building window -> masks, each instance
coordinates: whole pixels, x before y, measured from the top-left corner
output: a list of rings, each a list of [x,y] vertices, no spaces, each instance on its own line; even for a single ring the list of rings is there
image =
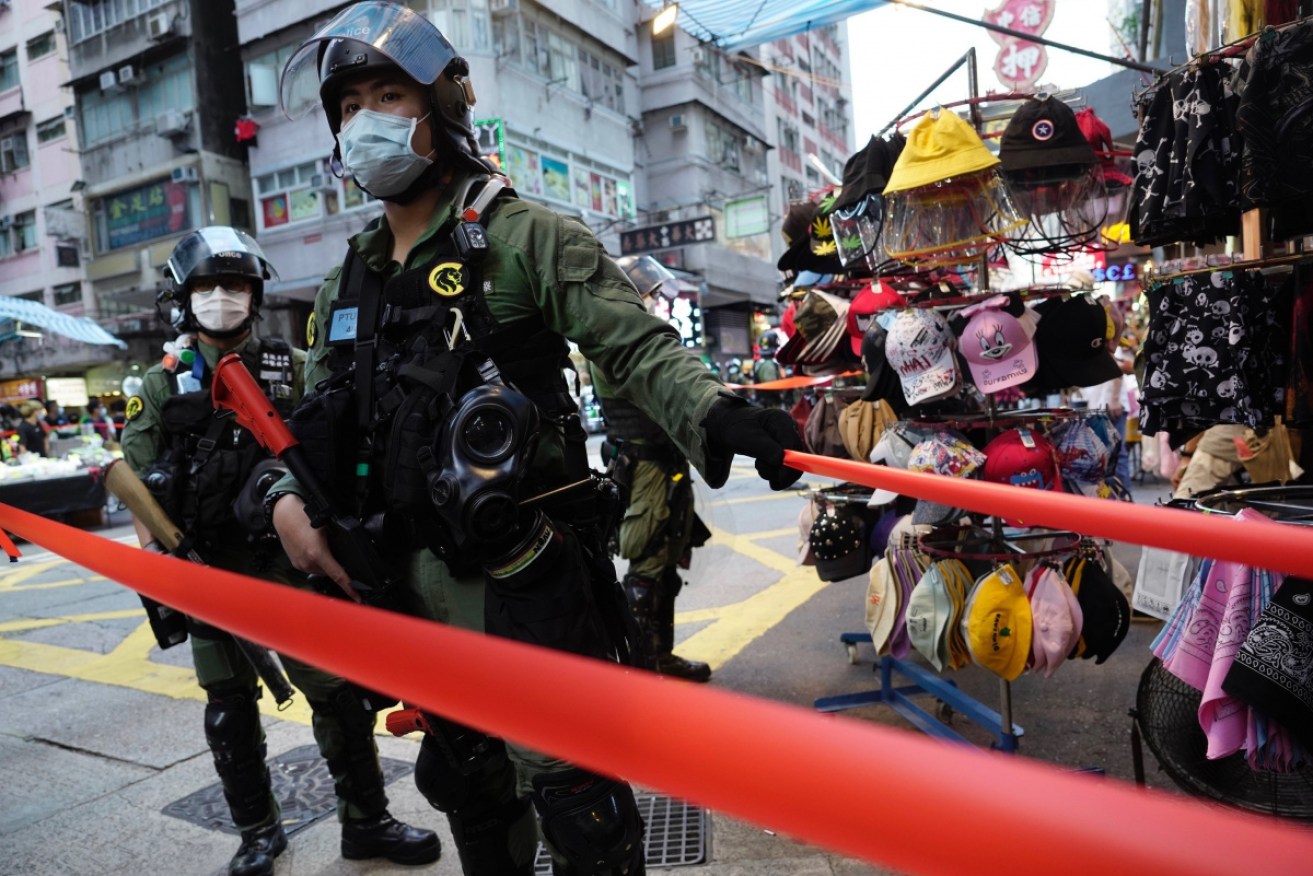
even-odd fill
[[[786,204],[795,201],[802,200],[804,193],[802,182],[793,177],[783,176],[781,179],[781,186]]]
[[[13,173],[29,166],[30,162],[27,140],[26,129],[23,129],[4,137],[0,137],[0,173]]]
[[[458,50],[467,51],[471,50],[487,52],[490,44],[489,0],[428,0],[429,17],[438,28]],[[422,8],[422,4],[412,4]]]
[[[312,161],[256,177],[255,184],[258,205],[257,226],[258,230],[268,230],[299,221],[318,218],[327,210],[328,215],[336,214],[340,203],[337,179],[330,174],[322,173],[318,161]],[[348,192],[347,205],[353,206]]]
[[[14,215],[13,224],[13,230],[15,251],[20,252],[35,249],[37,245],[37,230],[35,209]]]
[[[82,295],[80,283],[75,282],[73,283],[63,284],[52,287],[53,297],[53,304],[57,307],[78,304],[82,304]]]
[[[93,89],[80,94],[78,102],[81,114],[80,130],[84,146],[90,146],[129,134],[142,124],[154,121],[164,110],[189,111],[195,107],[191,78],[191,69],[186,55],[177,55],[157,64],[152,64],[138,71],[143,84],[117,91]]]
[[[676,62],[675,41],[675,29],[672,28],[664,34],[652,37],[653,68],[659,70],[674,66]]]
[[[72,43],[76,43],[117,26],[150,10],[164,5],[171,0],[71,0],[67,5],[69,31]]]
[[[5,91],[18,86],[20,83],[17,59],[17,49],[16,48],[0,53],[0,91]]]
[[[709,157],[711,161],[728,170],[739,172],[741,165],[741,149],[742,137],[735,131],[712,121],[707,125]]]
[[[40,123],[36,127],[36,134],[38,143],[45,143],[66,136],[66,126],[64,116],[58,116]]]
[[[498,63],[505,62],[518,66],[523,64],[521,49],[520,28],[520,19],[516,16],[501,16],[493,19],[492,23],[495,55]]]
[[[253,58],[245,63],[248,105],[253,109],[277,106],[279,97],[278,79],[286,62],[296,48],[296,44],[290,44]]]
[[[27,58],[29,62],[53,53],[56,49],[55,35],[52,30],[27,41],[26,46]]]

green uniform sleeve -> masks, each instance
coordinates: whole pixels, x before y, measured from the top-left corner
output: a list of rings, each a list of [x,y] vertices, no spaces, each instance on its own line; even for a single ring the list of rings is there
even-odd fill
[[[161,421],[162,404],[169,396],[168,382],[170,375],[166,374],[160,365],[154,365],[143,376],[140,394],[135,397],[141,400],[141,411],[126,420],[120,439],[122,452],[129,466],[139,477],[143,477],[146,471],[165,451],[167,444]],[[134,407],[130,399],[129,408]]]
[[[721,467],[709,452],[701,423],[714,401],[730,393],[682,344],[673,326],[647,313],[632,285],[584,225],[526,201],[511,201],[497,210],[487,228],[495,250],[485,272],[489,310],[503,325],[539,314],[547,328],[573,341],[619,397],[633,403],[663,428],[694,466],[706,476],[710,464]],[[518,289],[529,290],[529,295],[515,294]]]

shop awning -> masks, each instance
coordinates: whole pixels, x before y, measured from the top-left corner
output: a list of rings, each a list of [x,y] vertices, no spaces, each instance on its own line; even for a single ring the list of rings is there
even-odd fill
[[[735,50],[758,45],[836,22],[885,4],[885,0],[680,0],[678,22],[681,28],[701,40],[713,43],[727,50]],[[659,0],[645,0],[646,5],[657,11],[665,4]]]
[[[5,338],[3,323],[11,321],[29,326],[37,326],[48,331],[86,343],[100,345],[112,344],[125,349],[127,344],[107,331],[93,320],[83,317],[74,317],[54,310],[34,301],[13,297],[0,297],[0,340]]]

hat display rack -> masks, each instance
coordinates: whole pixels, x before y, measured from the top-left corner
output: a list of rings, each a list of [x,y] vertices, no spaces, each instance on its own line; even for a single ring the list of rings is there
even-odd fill
[[[1078,603],[1075,590],[1062,575],[1064,566],[1081,570],[1101,550],[1077,533],[1042,530],[993,517],[978,523],[950,509],[919,507],[927,503],[903,496],[893,505],[889,497],[847,484],[811,493],[817,512],[852,519],[874,507],[905,522],[909,503],[926,522],[946,510],[953,525],[939,525],[918,540],[894,526],[888,545],[861,545],[872,580],[867,594],[868,626],[873,631],[870,608],[888,597],[890,609],[877,615],[883,636],[902,635],[901,643],[882,637],[875,669],[881,674],[879,688],[817,699],[814,708],[830,713],[872,704],[888,705],[921,731],[947,742],[971,744],[947,723],[953,714],[961,715],[991,734],[995,749],[1016,753],[1023,729],[1013,721],[1011,682],[1032,661],[1036,672],[1041,668],[1039,637],[1029,638],[1036,628],[1029,612],[1030,594],[1022,588],[1039,586],[1027,577],[1044,571],[1046,591],[1060,606]],[[1070,120],[1060,133],[1045,115],[1025,124],[1038,130],[1037,141],[1062,133],[1070,138],[1058,163],[1046,159],[1021,167],[1031,185],[1023,191],[1024,214],[1017,207],[998,160],[981,145],[954,165],[955,180],[971,180],[951,192],[969,219],[961,228],[942,223],[939,230],[950,232],[936,246],[906,247],[920,232],[907,226],[890,235],[890,222],[898,223],[900,205],[886,187],[882,254],[915,270],[901,279],[872,269],[871,289],[898,290],[897,301],[887,301],[885,291],[879,305],[862,314],[880,325],[880,356],[892,348],[897,356],[903,334],[925,347],[925,338],[951,332],[961,335],[967,324],[982,337],[975,344],[1004,356],[1013,345],[1030,346],[1037,324],[1023,302],[1052,300],[1055,307],[1073,299],[1070,287],[1037,285],[1002,297],[988,293],[991,259],[997,259],[1000,248],[1015,243],[1021,252],[1043,252],[1060,258],[1079,247],[1098,243],[1097,233],[1106,219],[1107,192],[1100,162],[1111,157],[1097,153]],[[998,599],[1027,608],[1017,614],[1017,629],[1027,633],[1023,649],[1009,641],[1007,665],[992,666],[985,647],[963,661],[928,658],[935,669],[978,663],[999,676],[999,701],[997,711],[958,689],[955,683],[909,660],[907,613],[912,593],[925,587],[927,581],[953,578],[960,586],[967,569],[973,570],[964,591],[973,594],[988,588]],[[1085,428],[1101,412],[1080,412],[1063,409],[1000,411],[995,398],[1004,377],[992,377],[999,385],[969,394],[975,400],[941,406],[933,401],[944,396],[939,375],[938,356],[961,372],[965,370],[957,358],[957,340],[945,342],[946,354],[917,347],[906,358],[921,360],[916,369],[925,373],[925,383],[902,380],[902,418],[886,434],[906,427],[937,436],[950,429],[984,432],[986,445],[998,438],[1025,434],[1031,447],[1052,429]],[[970,49],[880,134],[916,117],[907,114],[957,70],[966,67],[972,97],[919,115],[918,131],[937,125],[947,142],[980,142],[978,132],[983,128],[982,104],[1021,100],[1026,107],[1053,98],[1027,93],[979,96],[975,52]],[[960,466],[952,462],[960,439],[949,438],[949,447],[925,447],[935,442],[923,439],[912,449],[925,457],[909,461],[908,469],[946,474],[978,468],[988,459],[962,438]],[[1021,332],[1009,347],[991,333],[988,341],[970,317],[999,313],[1008,309],[1007,332]],[[1119,619],[1120,636],[1100,626],[1101,659],[1122,640],[1129,621],[1129,604],[1118,590],[1120,605],[1106,610]],[[983,356],[979,373],[972,364],[974,382],[958,376],[949,396],[967,398],[968,388],[1015,364],[1009,359],[991,372],[989,356]],[[946,288],[938,282],[946,270],[959,276],[968,268],[981,292],[967,295],[955,284]],[[791,295],[844,292],[863,271],[855,270],[843,281],[800,292],[796,282]],[[852,540],[845,529],[827,524],[822,533],[822,551]],[[1069,655],[1066,640],[1056,640],[1045,625],[1044,646],[1054,654],[1053,668]],[[855,664],[858,643],[874,643],[872,633],[841,633],[840,639]],[[926,211],[936,197],[945,201],[945,185],[931,185],[929,202],[905,202],[905,215]],[[966,636],[972,630],[986,637],[989,624],[968,624],[964,615],[948,623]],[[1079,654],[1079,609],[1065,615],[1068,633],[1076,627],[1070,654]],[[921,183],[942,172],[921,166],[901,182]],[[990,227],[977,221],[980,209],[995,211],[1002,221]],[[938,702],[936,715],[917,705],[912,697],[928,695]],[[1078,204],[1093,202],[1106,212],[1080,214]],[[826,574],[854,574],[852,568],[832,563]],[[956,571],[936,577],[930,571],[946,561]],[[1089,573],[1114,590],[1108,570]],[[967,106],[969,123],[948,110],[953,106]],[[1030,373],[1021,383],[1036,375],[1034,351],[1026,362]],[[913,131],[903,153],[918,148],[917,131]],[[1053,488],[1057,479],[1057,454],[1053,456],[1053,479],[1040,488]],[[911,644],[924,654],[924,622],[916,621],[923,642]],[[895,173],[889,188],[912,191],[916,185],[901,186]],[[868,396],[878,379],[868,364]],[[1094,599],[1102,585],[1089,584],[1086,598]],[[887,359],[884,372],[898,367]],[[951,329],[945,316],[952,316],[957,324]],[[853,554],[845,554],[843,562],[853,562]],[[891,382],[900,383],[901,371]],[[1003,331],[991,323],[991,332]],[[1075,114],[1063,104],[1068,117]],[[875,566],[870,561],[883,553]]]

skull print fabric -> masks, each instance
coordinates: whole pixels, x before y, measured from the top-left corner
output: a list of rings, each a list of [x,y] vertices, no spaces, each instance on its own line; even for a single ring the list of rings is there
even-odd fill
[[[1139,245],[1154,246],[1185,240],[1203,245],[1239,231],[1240,210],[1238,177],[1241,152],[1233,121],[1237,102],[1229,82],[1229,69],[1220,64],[1187,69],[1166,77],[1159,86],[1145,93],[1139,106],[1140,127],[1135,146],[1136,173],[1128,216],[1133,240]]]
[[[1221,270],[1182,277],[1153,287],[1147,291],[1151,311],[1149,328],[1144,347],[1145,377],[1141,387],[1143,427],[1146,432],[1166,431],[1176,433],[1197,431],[1218,422],[1242,424],[1263,429],[1284,406],[1289,304],[1288,284],[1281,277],[1271,280],[1258,271],[1244,272]]]

